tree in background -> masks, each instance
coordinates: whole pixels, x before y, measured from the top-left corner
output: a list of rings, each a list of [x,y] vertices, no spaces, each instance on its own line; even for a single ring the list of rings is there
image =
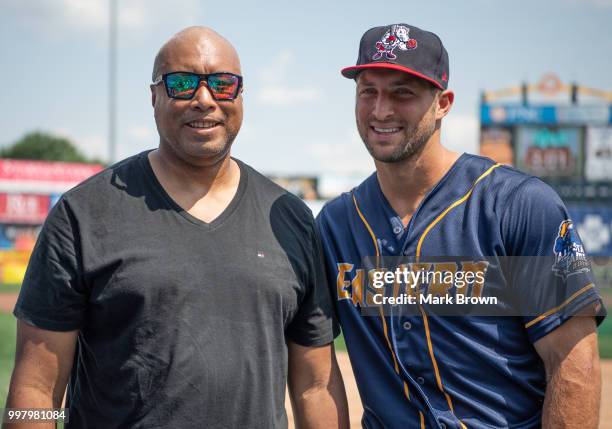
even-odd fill
[[[12,145],[0,150],[0,158],[57,161],[87,163],[103,163],[95,159],[89,159],[77,149],[75,145],[68,139],[37,131],[27,134]]]

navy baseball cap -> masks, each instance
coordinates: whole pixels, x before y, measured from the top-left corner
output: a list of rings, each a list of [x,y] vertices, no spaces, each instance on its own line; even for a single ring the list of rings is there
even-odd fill
[[[364,69],[374,69],[378,68],[399,70],[424,79],[442,90],[447,89],[449,76],[449,65],[448,54],[437,34],[403,23],[371,28],[361,38],[357,62],[355,66],[346,67],[341,70],[343,76],[353,79]]]

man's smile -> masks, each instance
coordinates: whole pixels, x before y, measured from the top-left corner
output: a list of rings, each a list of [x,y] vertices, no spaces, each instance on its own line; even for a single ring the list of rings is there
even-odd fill
[[[381,134],[388,134],[397,133],[397,132],[401,131],[402,127],[377,127],[371,126],[370,128],[375,132]]]
[[[222,124],[220,122],[212,120],[204,120],[202,121],[194,121],[187,123],[187,126],[191,128],[198,129],[211,129]]]

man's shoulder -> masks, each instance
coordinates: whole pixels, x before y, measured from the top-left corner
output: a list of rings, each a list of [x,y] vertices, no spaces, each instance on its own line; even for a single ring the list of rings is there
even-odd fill
[[[251,193],[259,200],[271,206],[271,209],[276,211],[280,210],[287,211],[312,219],[312,212],[308,207],[301,199],[266,176],[251,166],[240,160],[233,158],[242,166],[242,170],[247,172],[248,180],[248,186]]]
[[[378,188],[376,173],[376,171],[365,178],[360,184],[330,200],[326,203],[321,211],[321,213],[332,217],[345,216],[354,211],[355,206],[353,200],[355,198],[363,198],[367,199],[371,197],[373,192],[377,192]]]
[[[552,188],[537,177],[519,170],[509,165],[497,163],[491,159],[483,156],[469,154],[465,154],[466,160],[463,171],[469,177],[468,179],[473,185],[482,180],[484,180],[480,187],[475,187],[475,192],[480,191],[492,198],[510,198],[517,194],[524,196],[537,195],[538,191],[547,194],[556,194]]]
[[[528,179],[534,177],[513,167],[513,166],[496,162],[490,158],[479,155],[465,153],[463,156],[465,158],[464,171],[470,173],[471,179],[477,179],[486,177],[485,175],[489,176],[489,173],[492,173],[488,179],[489,182],[503,182],[515,184],[519,184]]]
[[[73,201],[77,201],[83,199],[88,199],[96,195],[101,196],[108,192],[112,192],[113,189],[125,189],[129,180],[129,176],[143,173],[140,169],[140,161],[143,156],[147,156],[145,151],[122,160],[108,167],[87,179],[64,193],[63,199]]]
[[[349,233],[353,219],[360,215],[355,204],[355,200],[360,198],[365,199],[371,198],[373,183],[375,179],[375,172],[357,186],[348,191],[342,193],[336,197],[328,201],[323,207],[317,217],[317,221],[322,231],[337,234]]]
[[[338,196],[326,202],[322,208],[318,217],[324,218],[325,217],[330,218],[334,218],[342,216],[346,216],[347,212],[348,203],[352,200],[352,194],[356,188],[354,188],[350,191],[344,192]]]

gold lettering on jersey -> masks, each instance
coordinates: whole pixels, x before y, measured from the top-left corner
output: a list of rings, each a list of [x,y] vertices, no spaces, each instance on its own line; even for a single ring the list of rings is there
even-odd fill
[[[445,297],[449,295],[449,291],[453,286],[453,280],[456,273],[457,273],[458,267],[456,263],[437,263],[433,265],[432,280],[429,285],[428,292],[429,296]]]
[[[363,305],[363,283],[364,269],[357,269],[355,276],[351,282],[352,294],[352,301],[354,306]]]
[[[337,266],[338,271],[337,282],[337,294],[338,300],[351,299],[350,292],[346,289],[350,286],[350,282],[345,279],[347,273],[352,272],[354,265],[349,263],[338,263]]]
[[[466,275],[466,277],[469,273],[473,273],[473,279],[472,290],[471,297],[481,297],[483,292],[485,275],[488,268],[489,263],[486,261],[467,261],[462,263],[462,268]]]

